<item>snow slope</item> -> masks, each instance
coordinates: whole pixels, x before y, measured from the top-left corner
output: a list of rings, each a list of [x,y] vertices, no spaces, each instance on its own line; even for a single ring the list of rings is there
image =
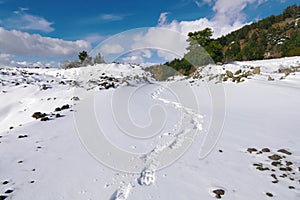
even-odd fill
[[[130,65],[106,64],[77,69],[33,69],[4,67],[0,69],[0,156],[0,199],[26,200],[39,199],[95,199],[99,200],[136,199],[186,199],[191,200],[220,198],[225,199],[300,199],[300,126],[298,122],[300,117],[300,73],[296,72],[280,80],[268,81],[265,76],[279,77],[283,75],[276,72],[279,68],[299,65],[300,57],[286,59],[233,63],[218,67],[223,71],[230,70],[235,71],[246,66],[260,66],[262,71],[261,75],[256,75],[239,84],[226,82],[221,85],[225,92],[225,119],[213,109],[222,110],[214,102],[212,89],[214,84],[193,79],[192,86],[186,84],[192,80],[173,82],[156,82],[138,66]],[[216,144],[208,156],[203,158],[199,157],[201,147],[208,136],[214,122],[224,120],[224,126],[216,140]],[[105,153],[104,138],[124,153],[114,157],[113,151]],[[34,112],[46,113],[49,121],[41,121],[31,117]],[[181,96],[191,94],[181,89],[185,84],[195,96],[196,104],[190,99]],[[137,127],[137,133],[127,126],[131,119]],[[103,141],[99,140],[102,131],[104,134]],[[95,151],[102,148],[103,152]],[[140,134],[132,136],[131,133]],[[132,155],[129,160],[127,155]]]

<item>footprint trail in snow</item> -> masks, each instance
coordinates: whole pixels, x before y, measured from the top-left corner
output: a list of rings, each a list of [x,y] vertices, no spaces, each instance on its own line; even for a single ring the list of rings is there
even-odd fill
[[[180,121],[175,124],[172,130],[168,135],[170,136],[169,140],[163,143],[158,145],[154,148],[147,154],[142,157],[145,163],[145,169],[141,172],[139,177],[134,181],[141,186],[149,186],[155,183],[156,179],[155,173],[160,165],[159,159],[161,154],[168,150],[169,151],[175,150],[181,147],[185,141],[189,140],[193,141],[197,135],[198,131],[202,131],[203,116],[199,114],[192,109],[184,106],[179,102],[168,100],[161,97],[163,92],[168,88],[168,85],[164,86],[160,86],[152,93],[151,97],[155,100],[167,105],[172,106],[176,109],[182,112],[182,118],[180,123]],[[127,185],[120,186],[116,193],[114,200],[125,200],[129,197],[130,192],[136,185],[131,182]]]

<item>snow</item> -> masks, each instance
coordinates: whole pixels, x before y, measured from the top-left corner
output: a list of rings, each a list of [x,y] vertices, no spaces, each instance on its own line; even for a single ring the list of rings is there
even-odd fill
[[[248,70],[252,67],[261,67],[261,74],[254,75],[237,84],[229,81],[217,84],[194,79],[181,79],[165,82],[156,82],[140,66],[125,64],[104,64],[73,69],[44,69],[4,67],[0,68],[0,198],[29,200],[36,199],[79,199],[103,200],[160,199],[215,199],[216,195],[213,190],[223,189],[225,193],[221,199],[268,199],[267,193],[271,193],[274,199],[300,199],[300,137],[299,133],[300,103],[300,72],[293,72],[280,81],[283,75],[277,69],[300,66],[300,57],[269,60],[230,63],[221,66],[215,65],[208,66],[204,71],[207,75],[222,73],[226,71]],[[34,112],[46,113],[49,121],[41,121],[31,117]],[[276,167],[269,156],[275,154],[281,156],[281,166]],[[224,100],[221,93],[214,94],[216,87],[224,92]],[[68,104],[70,108],[59,111],[54,110]],[[213,133],[215,123],[219,123],[219,132]],[[253,147],[258,150],[251,153],[246,150]],[[290,155],[277,151],[284,148]],[[275,77],[275,81],[267,81],[269,76]],[[268,148],[271,152],[263,152],[262,148]],[[289,166],[292,171],[285,170]],[[193,85],[188,84],[193,80]],[[62,117],[57,117],[58,112]]]

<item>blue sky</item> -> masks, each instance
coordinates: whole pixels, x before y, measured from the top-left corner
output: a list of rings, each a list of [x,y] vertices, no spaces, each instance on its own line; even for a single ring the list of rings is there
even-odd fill
[[[191,31],[199,30],[208,26],[213,28],[215,37],[225,34],[242,26],[247,23],[272,15],[281,13],[283,9],[292,4],[299,4],[297,0],[206,0],[202,1],[188,0],[154,0],[150,1],[136,0],[80,0],[75,2],[56,0],[48,1],[26,0],[0,0],[0,63],[16,65],[21,64],[40,61],[44,63],[52,61],[56,62],[76,58],[77,53],[82,50],[91,50],[108,38],[122,32],[137,28],[145,27],[164,28],[179,32],[184,35]],[[121,53],[124,61],[129,61],[132,56],[132,62],[144,62],[151,60],[165,60],[172,59],[173,55],[168,55],[167,51],[179,52],[180,48],[185,48],[184,37],[182,43],[175,39],[169,43],[181,43],[177,47],[172,44],[162,45],[166,52],[146,53],[147,49],[134,56],[132,49],[136,44],[129,44],[132,48],[121,47],[114,43],[115,50],[108,42],[104,42],[107,49],[97,46],[106,54]],[[153,45],[159,49],[155,43],[161,43],[165,34],[156,29],[152,29],[148,33],[147,29],[143,29],[139,42],[149,46]],[[135,38],[138,33],[134,31],[130,37]],[[161,37],[156,33],[161,32]],[[180,50],[180,54],[185,53]],[[127,52],[123,52],[126,48]]]

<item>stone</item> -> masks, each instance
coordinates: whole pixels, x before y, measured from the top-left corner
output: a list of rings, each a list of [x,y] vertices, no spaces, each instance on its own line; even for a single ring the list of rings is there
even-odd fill
[[[282,159],[282,157],[276,154],[271,155],[273,156],[268,156],[269,159],[277,161]]]
[[[212,191],[215,195],[216,193],[216,198],[220,199],[224,194],[225,196],[225,191],[222,189],[217,189]]]
[[[265,194],[270,197],[273,197],[273,194],[268,192]]]
[[[265,153],[270,152],[270,149],[268,148],[263,148],[261,151]]]
[[[284,149],[279,149],[278,152],[288,155],[292,155],[292,153]]]
[[[248,148],[247,150],[249,153],[256,152],[258,150],[254,148]]]

